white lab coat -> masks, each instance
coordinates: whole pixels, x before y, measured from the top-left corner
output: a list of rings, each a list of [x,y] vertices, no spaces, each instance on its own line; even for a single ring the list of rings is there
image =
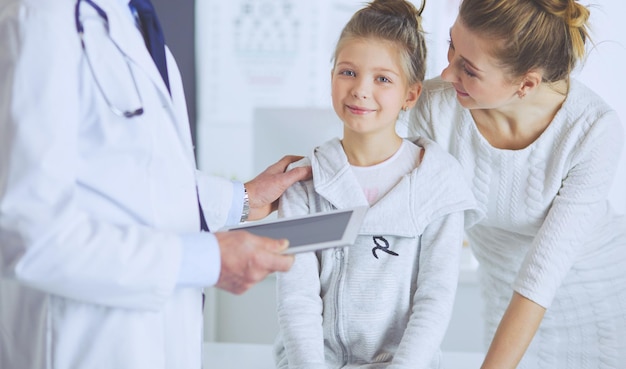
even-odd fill
[[[74,0],[0,0],[0,273],[0,369],[120,369],[201,368],[202,331],[202,289],[176,287],[182,252],[181,234],[198,231],[199,219],[196,186],[200,188],[203,206],[214,230],[225,221],[232,199],[232,184],[197,174],[180,74],[172,55],[167,51],[171,98],[127,9],[119,0],[96,0],[108,14],[111,36],[129,58],[145,112],[142,116],[130,119],[114,115],[98,89],[82,53],[74,20]],[[122,70],[115,74],[98,76],[109,88],[108,96],[121,96],[121,104],[135,105],[137,97],[129,74]],[[84,17],[94,16],[92,8],[83,4],[80,9]]]

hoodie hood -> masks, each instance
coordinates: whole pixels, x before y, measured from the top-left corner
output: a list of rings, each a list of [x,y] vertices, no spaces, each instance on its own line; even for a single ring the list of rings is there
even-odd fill
[[[377,210],[368,212],[361,230],[361,234],[377,234],[384,230],[398,235],[421,234],[427,225],[434,219],[456,211],[466,211],[466,226],[472,226],[481,216],[475,209],[476,203],[469,187],[465,182],[460,165],[454,158],[431,140],[424,138],[415,138],[408,141],[423,148],[424,154],[422,161],[414,170],[404,176],[399,183],[373,206]],[[341,209],[357,206],[368,206],[368,202],[360,188],[360,184],[352,172],[351,168],[339,139],[335,138],[314,149],[311,158],[313,177],[313,185],[316,193],[331,204],[334,208]],[[393,224],[389,224],[384,219],[395,219]],[[398,212],[405,216],[397,217]]]

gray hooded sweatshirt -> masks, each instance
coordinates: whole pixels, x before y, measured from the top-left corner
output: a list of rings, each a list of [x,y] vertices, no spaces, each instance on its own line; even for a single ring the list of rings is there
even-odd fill
[[[291,271],[277,275],[277,310],[280,330],[275,347],[275,357],[278,368],[304,369],[349,368],[440,368],[440,346],[450,319],[457,285],[464,223],[474,223],[478,216],[474,211],[475,201],[456,160],[429,139],[420,138],[412,142],[425,150],[422,162],[368,210],[356,243],[348,247],[298,254]],[[313,150],[310,161],[307,157],[295,165],[312,165],[314,179],[297,183],[285,192],[280,202],[279,216],[290,216],[369,205],[348,162],[339,139],[334,139]]]

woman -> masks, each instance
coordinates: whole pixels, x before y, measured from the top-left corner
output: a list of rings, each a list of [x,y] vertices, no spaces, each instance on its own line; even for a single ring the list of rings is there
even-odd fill
[[[486,217],[466,232],[479,264],[479,273],[486,306],[485,314],[487,339],[490,343],[482,368],[625,368],[626,359],[626,220],[613,214],[607,199],[623,144],[623,133],[617,114],[592,91],[569,77],[577,62],[584,57],[590,10],[572,0],[465,0],[460,5],[459,16],[450,31],[449,64],[438,78],[425,83],[422,95],[412,112],[409,133],[430,137],[443,146],[459,160]]]

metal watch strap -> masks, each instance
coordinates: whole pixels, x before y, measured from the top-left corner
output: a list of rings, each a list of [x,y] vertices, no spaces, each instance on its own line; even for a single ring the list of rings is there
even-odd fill
[[[248,220],[250,210],[249,201],[249,196],[247,190],[244,185],[244,188],[243,208],[241,217],[240,222],[244,222]]]

